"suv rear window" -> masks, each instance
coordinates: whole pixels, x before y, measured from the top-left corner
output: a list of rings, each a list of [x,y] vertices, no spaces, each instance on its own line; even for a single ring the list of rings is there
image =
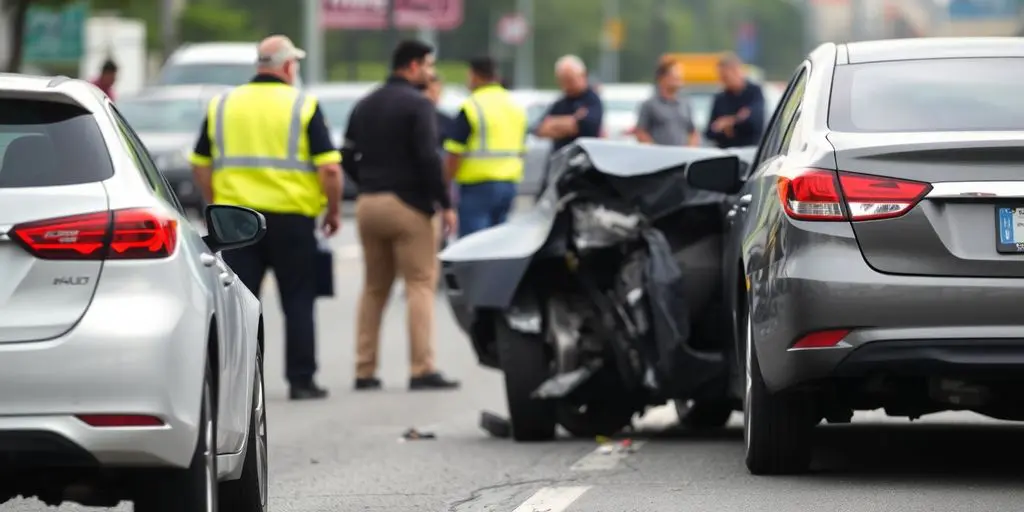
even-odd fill
[[[1024,58],[957,58],[871,63],[838,66],[835,71],[829,116],[829,127],[835,131],[852,132],[981,131],[1012,131],[1024,129],[1024,97],[1019,92],[1024,79]]]
[[[0,188],[42,187],[80,184],[105,180],[113,176],[113,168],[99,127],[91,114],[77,106],[46,101],[0,98]]]

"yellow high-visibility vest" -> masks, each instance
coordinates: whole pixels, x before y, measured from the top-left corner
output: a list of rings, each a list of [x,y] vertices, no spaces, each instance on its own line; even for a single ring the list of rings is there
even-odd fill
[[[520,182],[523,177],[523,157],[528,124],[526,112],[502,86],[495,84],[478,87],[464,103],[463,108],[471,129],[470,136],[465,145],[452,140],[445,141],[445,149],[454,154],[460,154],[462,159],[454,180],[460,184],[473,184],[487,182]]]
[[[208,135],[211,142],[213,203],[243,206],[270,213],[299,214],[314,217],[322,212],[326,203],[316,169],[317,162],[310,155],[308,127],[316,108],[316,98],[289,85],[269,82],[242,85],[213,99],[208,106]],[[318,160],[338,160],[338,153],[334,151],[324,155],[317,155]]]

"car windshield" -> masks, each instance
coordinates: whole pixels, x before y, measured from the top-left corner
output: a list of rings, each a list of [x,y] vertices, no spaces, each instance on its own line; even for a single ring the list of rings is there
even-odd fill
[[[352,110],[361,97],[356,96],[349,97],[318,97],[319,105],[327,121],[332,128],[343,129],[347,124]]]
[[[611,98],[611,99],[602,99],[603,107],[606,112],[629,112],[636,113],[639,108],[640,103],[642,103],[643,99],[629,99]]]
[[[118,109],[129,123],[133,129],[139,132],[190,132],[198,130],[205,114],[206,104],[198,99],[138,99],[121,99],[117,104]]]
[[[1024,129],[1024,101],[1020,101],[1019,87],[1024,77],[1024,58],[960,58],[860,64],[841,66],[836,70],[829,115],[829,127],[835,131],[861,132],[978,131],[1014,131]]]
[[[221,63],[198,63],[196,64],[175,64],[167,66],[160,75],[159,85],[184,85],[207,84],[235,86],[241,85],[252,79],[256,71],[255,64]]]

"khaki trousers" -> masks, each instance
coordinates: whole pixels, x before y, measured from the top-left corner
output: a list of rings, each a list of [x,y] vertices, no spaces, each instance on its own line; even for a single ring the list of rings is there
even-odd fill
[[[412,378],[434,373],[434,305],[439,264],[436,259],[440,228],[438,215],[432,218],[409,206],[392,193],[359,194],[356,205],[356,213],[359,235],[363,250],[364,270],[364,286],[359,305],[357,321],[357,378],[370,378],[376,375],[382,318],[395,279],[400,276],[405,281]]]

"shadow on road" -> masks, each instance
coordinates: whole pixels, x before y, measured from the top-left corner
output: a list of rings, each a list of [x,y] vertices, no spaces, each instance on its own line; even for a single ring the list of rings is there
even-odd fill
[[[920,484],[922,477],[936,485],[1004,486],[1008,483],[1024,483],[1024,473],[1020,470],[1024,459],[1024,426],[1008,424],[929,423],[925,424],[873,425],[822,425],[815,430],[815,459],[812,473],[801,477],[822,479],[823,483],[840,481],[883,484],[901,482]],[[616,437],[655,440],[660,444],[734,444],[737,452],[742,453],[743,432],[741,428],[730,428],[701,431],[688,430],[678,427],[670,427],[665,430],[632,432]]]

